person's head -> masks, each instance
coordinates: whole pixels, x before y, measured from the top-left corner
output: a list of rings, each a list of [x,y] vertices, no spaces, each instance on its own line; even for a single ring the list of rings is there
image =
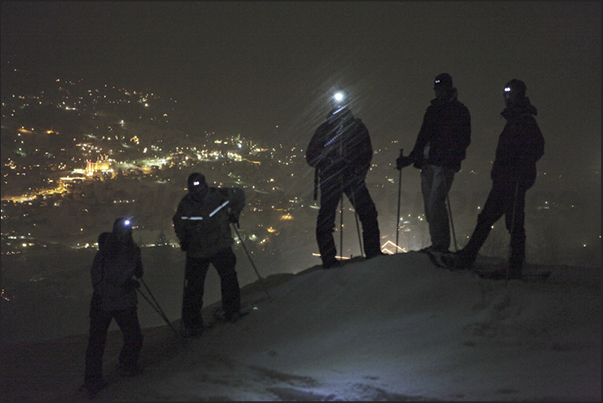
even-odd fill
[[[122,241],[131,238],[132,234],[132,224],[130,218],[119,217],[114,222],[113,229],[113,233],[118,240]]]
[[[526,84],[522,81],[517,79],[512,79],[506,83],[503,92],[506,107],[510,107],[518,104],[524,101],[526,94],[527,88]]]
[[[435,77],[434,82],[434,86],[433,88],[435,92],[437,98],[441,98],[447,95],[454,88],[452,78],[449,73],[441,73]]]
[[[187,183],[189,192],[195,197],[202,195],[204,195],[208,188],[208,184],[207,184],[205,176],[200,173],[196,172],[189,175]]]

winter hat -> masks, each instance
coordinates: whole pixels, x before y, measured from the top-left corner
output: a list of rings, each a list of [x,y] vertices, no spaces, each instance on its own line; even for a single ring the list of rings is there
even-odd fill
[[[507,93],[515,93],[521,97],[521,98],[525,97],[525,94],[527,90],[527,86],[526,85],[523,81],[517,79],[513,79],[511,80],[505,84],[504,92]]]
[[[113,233],[116,234],[131,234],[132,228],[130,219],[122,217],[118,218],[114,221],[113,229]]]
[[[207,187],[207,183],[204,175],[200,173],[196,172],[189,175],[187,183],[188,185],[188,190],[190,191],[195,188],[200,187]]]
[[[435,77],[434,82],[434,89],[438,88],[451,89],[453,88],[453,83],[452,78],[449,74],[445,73],[442,73]]]

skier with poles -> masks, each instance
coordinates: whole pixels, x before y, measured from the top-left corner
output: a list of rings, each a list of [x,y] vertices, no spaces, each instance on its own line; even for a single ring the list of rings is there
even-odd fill
[[[362,121],[354,117],[344,95],[339,92],[334,95],[335,106],[328,114],[327,119],[316,130],[308,146],[305,157],[309,166],[316,169],[316,189],[320,187],[320,207],[317,219],[316,236],[323,268],[328,269],[336,267],[340,264],[336,257],[336,248],[333,235],[337,208],[339,202],[343,203],[343,194],[347,196],[362,223],[364,252],[369,259],[383,254],[380,249],[380,235],[377,210],[366,186],[365,180],[372,160],[373,150],[368,130]]]
[[[457,89],[453,86],[452,78],[447,72],[435,76],[434,83],[435,98],[431,102],[424,115],[423,122],[412,151],[408,156],[400,156],[396,161],[398,170],[414,163],[414,167],[421,170],[421,187],[424,203],[425,216],[428,223],[431,240],[431,245],[420,251],[425,252],[449,253],[450,244],[450,231],[449,216],[452,223],[449,203],[447,208],[448,194],[453,182],[454,176],[461,168],[461,162],[466,158],[466,150],[471,142],[471,128],[470,113],[467,107],[457,99],[458,93]]]
[[[526,238],[524,225],[525,217],[524,213],[526,192],[534,185],[537,176],[536,163],[544,154],[544,139],[535,118],[537,110],[526,96],[527,87],[523,81],[514,78],[505,85],[503,93],[506,108],[500,113],[507,121],[499,138],[491,174],[492,186],[484,207],[477,219],[477,224],[467,245],[453,256],[452,267],[459,269],[470,268],[476,259],[479,250],[485,242],[493,225],[504,215],[506,228],[511,235],[508,268],[490,273],[486,277],[497,279],[521,279],[525,258],[525,242]]]
[[[143,268],[140,247],[133,241],[131,222],[126,218],[119,218],[115,220],[112,232],[104,232],[99,235],[98,240],[99,249],[94,258],[91,269],[93,292],[90,305],[90,328],[85,361],[84,387],[91,397],[108,385],[103,376],[103,357],[106,344],[107,334],[111,321],[115,319],[123,335],[123,346],[119,354],[118,373],[124,376],[134,376],[141,372],[138,362],[143,343],[143,338],[137,312],[137,288],[141,285],[134,277],[141,279],[143,275]]]
[[[231,248],[234,242],[229,224],[238,222],[241,211],[245,205],[245,194],[241,188],[220,188],[208,186],[204,174],[194,172],[188,178],[188,193],[182,198],[172,219],[175,232],[180,242],[181,250],[186,252],[185,278],[183,291],[182,314],[183,336],[188,337],[200,336],[205,327],[201,313],[203,305],[204,285],[206,276],[210,263],[215,267],[220,278],[222,298],[222,307],[225,321],[234,322],[241,316],[241,302],[240,289],[236,269],[236,256]]]

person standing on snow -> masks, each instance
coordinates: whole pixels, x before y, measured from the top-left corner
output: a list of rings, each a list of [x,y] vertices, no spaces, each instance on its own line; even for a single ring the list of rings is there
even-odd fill
[[[373,155],[373,149],[367,128],[360,119],[356,119],[346,103],[338,103],[329,113],[326,120],[316,130],[308,146],[305,157],[309,166],[316,168],[320,190],[320,207],[317,220],[316,237],[324,270],[339,266],[339,262],[336,258],[336,248],[333,236],[337,207],[344,193],[357,213],[362,225],[364,251],[367,259],[383,254],[380,249],[380,234],[378,222],[378,212],[366,186],[365,179],[370,167]]]
[[[509,268],[492,273],[490,278],[509,279],[521,279],[525,258],[525,242],[526,238],[524,225],[525,217],[524,213],[526,192],[534,185],[537,176],[536,163],[544,154],[544,139],[535,118],[537,110],[526,96],[527,87],[523,81],[513,78],[505,85],[503,93],[506,107],[501,113],[507,122],[499,138],[491,174],[492,186],[482,212],[478,215],[476,227],[467,245],[455,254],[453,261],[455,268],[469,268],[476,259],[478,252],[486,240],[493,225],[504,215],[506,227],[511,236],[510,249]]]
[[[208,187],[205,176],[200,173],[192,173],[188,179],[188,193],[182,198],[172,219],[175,232],[180,242],[181,250],[186,251],[185,284],[183,292],[182,321],[184,328],[184,337],[200,336],[204,328],[201,312],[203,305],[204,286],[206,275],[211,262],[220,276],[224,320],[233,322],[240,317],[241,300],[238,278],[235,270],[236,256],[232,249],[233,241],[229,223],[238,223],[240,213],[245,204],[245,194],[241,188],[224,188]]]
[[[449,252],[450,242],[450,230],[448,213],[446,205],[447,198],[455,175],[461,168],[461,162],[466,158],[466,150],[471,142],[471,124],[470,113],[467,107],[457,99],[458,93],[457,89],[453,86],[452,77],[445,72],[435,77],[433,88],[435,92],[436,98],[432,100],[424,115],[423,122],[412,151],[407,157],[401,156],[396,160],[398,170],[412,164],[421,171],[421,187],[424,203],[425,216],[429,226],[431,245],[421,250],[445,253]]]
[[[85,363],[84,387],[92,396],[108,385],[103,376],[103,359],[108,329],[112,320],[115,319],[123,335],[123,346],[119,354],[118,373],[125,376],[132,376],[141,373],[138,362],[143,343],[143,338],[137,312],[137,289],[141,284],[133,277],[140,278],[144,275],[140,247],[133,241],[131,222],[125,218],[119,218],[114,221],[112,232],[104,232],[99,235],[98,240],[99,249],[94,258],[91,268],[93,291],[90,307],[90,328]]]

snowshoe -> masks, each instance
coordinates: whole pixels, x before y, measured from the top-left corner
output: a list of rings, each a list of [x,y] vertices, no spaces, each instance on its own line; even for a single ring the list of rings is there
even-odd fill
[[[219,309],[214,312],[214,319],[219,323],[234,323],[250,313],[249,311],[241,311],[241,310],[228,315],[221,309]]]
[[[425,253],[430,259],[433,264],[438,267],[442,268],[451,269],[453,264],[453,253],[447,250],[443,250],[435,248],[430,247],[426,248],[420,250],[420,252]]]
[[[100,391],[106,388],[109,384],[105,379],[101,379],[94,381],[87,381],[80,387],[80,391],[86,392],[87,397],[91,399],[95,397]]]
[[[479,277],[484,279],[503,280],[515,280],[538,281],[545,281],[550,277],[551,273],[550,271],[546,271],[529,273],[525,273],[509,271],[506,269],[500,269],[488,272],[480,271],[474,271]]]

